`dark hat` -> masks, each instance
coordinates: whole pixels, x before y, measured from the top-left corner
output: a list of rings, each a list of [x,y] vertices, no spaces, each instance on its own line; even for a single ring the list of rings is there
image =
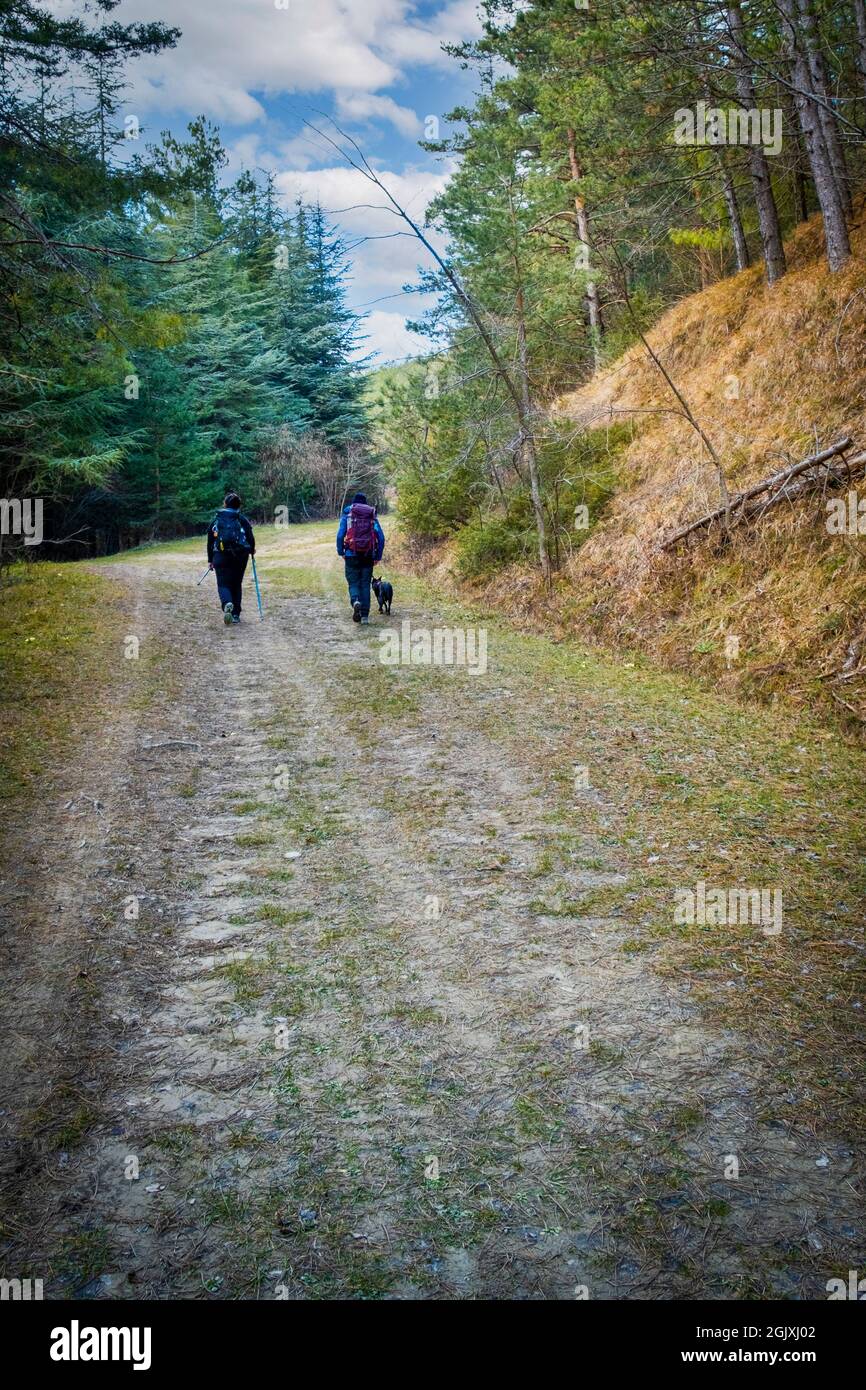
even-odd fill
[[[353,503],[366,503],[367,501],[365,494],[359,492],[355,494],[353,499]]]

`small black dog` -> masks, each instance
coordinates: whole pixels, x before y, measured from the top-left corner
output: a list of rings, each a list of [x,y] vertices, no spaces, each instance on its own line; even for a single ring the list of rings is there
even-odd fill
[[[380,578],[372,577],[371,586],[376,596],[378,603],[378,608],[380,613],[385,612],[390,616],[391,610],[391,605],[393,598],[393,587],[391,583]]]

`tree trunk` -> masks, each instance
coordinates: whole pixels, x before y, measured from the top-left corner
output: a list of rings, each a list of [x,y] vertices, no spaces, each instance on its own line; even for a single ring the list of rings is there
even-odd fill
[[[722,147],[715,145],[714,151],[721,178],[724,199],[730,225],[738,272],[748,268],[751,262],[735,185],[728,160]],[[713,97],[709,87],[706,83],[703,89],[706,103],[708,108],[713,106]]]
[[[786,264],[776,202],[773,193],[768,159],[761,145],[748,145],[749,166],[758,214],[761,238],[768,283],[773,284],[785,273]],[[756,110],[756,98],[750,70],[750,61],[745,46],[745,34],[740,6],[738,1],[727,6],[728,25],[733,41],[737,96],[741,106],[748,110]]]
[[[541,496],[526,356],[525,317],[522,281],[518,264],[519,306],[519,347],[521,359],[520,377],[517,383],[500,355],[487,324],[482,310],[464,286],[460,278],[415,220],[396,199],[362,155],[360,164],[346,154],[347,162],[380,190],[395,211],[435,262],[454,291],[457,301],[465,310],[476,329],[489,355],[495,371],[513,402],[520,427],[522,451],[529,467],[531,492],[538,536],[540,566],[546,583],[551,579],[550,560],[547,550],[545,518]]]
[[[853,0],[853,4],[857,34],[857,49],[856,62],[857,68],[865,94],[866,94],[866,0]]]
[[[794,97],[789,92],[785,104],[785,122],[791,134],[789,138],[793,141],[793,160],[791,169],[794,186],[794,204],[799,223],[807,221],[810,215],[809,208],[808,179],[806,169],[807,160],[798,128],[799,122]]]
[[[794,172],[796,205],[799,223],[805,222],[809,219],[808,189],[806,176],[799,161]]]
[[[750,257],[735,187],[730,169],[721,148],[716,146],[716,154],[722,181],[724,199],[730,224],[738,272],[750,266]]]
[[[842,206],[846,214],[850,215],[852,207],[848,174],[843,147],[839,133],[838,123],[831,107],[829,87],[818,27],[812,0],[799,0],[800,27],[813,91],[818,99],[816,103],[827,152]]]
[[[828,264],[832,270],[839,270],[850,256],[850,243],[845,215],[826,145],[823,129],[812,93],[810,71],[799,40],[797,22],[797,0],[777,0],[784,20],[785,37],[796,106],[819,204],[823,217]]]
[[[536,525],[540,565],[545,582],[549,584],[551,577],[551,567],[547,545],[546,524],[541,493],[534,434],[531,427],[532,415],[532,405],[528,371],[524,295],[522,283],[519,283],[516,300],[518,346],[517,363],[518,387],[521,399],[520,423],[521,431],[521,452],[529,473],[531,498]]]
[[[600,361],[600,343],[604,330],[597,285],[594,279],[588,278],[586,286],[586,299],[594,361],[597,368]],[[589,225],[584,200],[580,192],[576,190],[574,200],[578,241],[589,249]],[[575,132],[573,128],[567,128],[569,166],[572,179],[578,185],[583,175],[577,156]]]

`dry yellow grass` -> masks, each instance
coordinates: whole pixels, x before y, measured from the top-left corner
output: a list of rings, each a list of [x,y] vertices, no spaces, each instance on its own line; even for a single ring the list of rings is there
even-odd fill
[[[866,536],[827,534],[825,502],[819,498],[779,508],[756,526],[739,529],[727,545],[705,538],[670,555],[658,551],[661,537],[719,504],[718,476],[698,435],[678,410],[671,391],[640,344],[556,406],[556,413],[587,429],[603,428],[612,420],[631,420],[635,435],[621,463],[621,485],[602,519],[559,577],[552,596],[543,595],[535,575],[511,573],[485,589],[488,600],[506,596],[520,621],[636,650],[730,690],[825,708],[855,730],[866,715],[866,679],[833,680],[866,625]],[[847,433],[860,451],[866,446],[866,207],[860,204],[852,230],[854,255],[844,271],[831,275],[824,259],[820,218],[801,226],[787,244],[790,272],[772,289],[765,284],[761,264],[676,303],[655,325],[648,338],[713,444],[734,492]],[[740,637],[738,657],[724,656],[727,635]]]
[[[861,439],[866,429],[866,208],[861,207],[851,233],[855,253],[845,271],[832,275],[826,266],[819,218],[800,227],[787,244],[789,272],[775,287],[766,286],[760,264],[683,300],[666,313],[648,337],[726,463],[729,476],[738,484],[761,475],[778,451],[806,452],[817,437],[823,440],[848,431]],[[628,458],[638,480],[652,476],[658,481],[693,483],[695,506],[716,498],[714,471],[703,467],[700,441],[685,420],[666,414],[637,418],[640,433]],[[640,344],[559,405],[565,413],[589,423],[620,411],[670,410],[677,403]]]

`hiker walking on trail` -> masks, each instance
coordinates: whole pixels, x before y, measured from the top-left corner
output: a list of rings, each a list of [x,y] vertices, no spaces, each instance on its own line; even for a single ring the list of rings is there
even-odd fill
[[[216,572],[219,599],[226,625],[239,624],[242,605],[242,581],[249,558],[255,555],[255,540],[252,525],[240,511],[241,499],[236,493],[229,493],[210,526],[207,539],[207,555],[209,567]]]
[[[343,509],[336,538],[337,553],[345,560],[345,573],[355,622],[368,624],[371,601],[371,581],[375,565],[381,560],[386,539],[377,518],[375,507],[369,505],[365,495],[359,492]]]

